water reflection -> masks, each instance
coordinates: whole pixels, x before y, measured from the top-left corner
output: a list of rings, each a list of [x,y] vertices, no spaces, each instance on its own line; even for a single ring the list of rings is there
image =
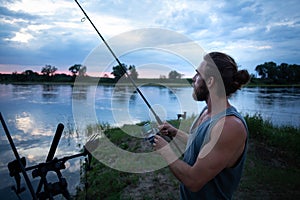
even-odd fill
[[[83,85],[78,85],[75,87],[73,87],[72,96],[73,99],[78,100],[85,100],[87,99],[87,95],[88,89],[89,86]]]
[[[266,120],[268,120],[275,125],[281,126],[282,125],[290,125],[294,126],[299,127],[300,115],[300,111],[299,107],[300,103],[300,88],[266,88],[257,87],[253,88],[245,88],[239,91],[231,97],[230,101],[244,114],[254,115],[259,114]]]
[[[176,118],[178,112],[180,112],[180,100],[176,94],[175,94],[173,89],[162,86],[154,86],[144,85],[139,88],[142,93],[155,112],[157,113],[162,120],[166,120],[172,118]],[[139,93],[133,93],[130,98],[129,110],[129,114],[133,119],[135,116],[135,122],[139,119],[150,120],[155,120],[152,113],[147,106],[145,102],[142,98]]]
[[[137,95],[136,97],[136,92],[134,92],[130,97],[129,103],[133,105],[137,104],[136,103]]]
[[[15,101],[16,100],[21,99],[25,99],[29,97],[33,97],[31,96],[37,93],[34,92],[39,91],[40,91],[40,85],[12,85],[12,95]]]
[[[38,126],[37,122],[31,114],[27,112],[22,112],[24,113],[18,114],[16,115],[15,120],[15,125],[18,130],[25,134],[29,134],[32,136],[38,135],[43,136],[50,136],[54,134],[50,131],[44,130]],[[18,139],[23,139],[21,138],[15,138]]]
[[[167,87],[169,98],[171,101],[177,101],[178,100],[176,95],[175,95],[174,91],[173,91],[168,88]]]
[[[299,96],[300,90],[296,88],[269,88],[265,87],[267,88],[258,88],[257,90],[257,94],[255,100],[258,105],[261,105],[269,107],[269,108],[290,106],[295,103],[295,101]]]
[[[45,100],[56,100],[54,99],[58,98],[59,94],[58,92],[59,90],[59,86],[57,85],[43,85],[42,96]]]
[[[138,92],[136,90],[134,87],[125,86],[121,85],[116,85],[116,86],[113,91],[112,97],[112,101],[116,101],[122,103],[126,103],[128,99],[132,95]]]
[[[20,130],[25,133],[29,133],[33,131],[32,130],[34,126],[34,122],[30,115],[31,114],[29,114],[25,112],[22,113],[17,115],[16,114],[15,122],[16,128]]]

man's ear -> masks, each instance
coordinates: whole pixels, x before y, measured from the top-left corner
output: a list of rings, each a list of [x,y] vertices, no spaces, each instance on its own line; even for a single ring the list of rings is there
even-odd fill
[[[215,78],[212,76],[210,76],[210,77],[206,79],[206,84],[209,89],[214,83],[215,81]]]

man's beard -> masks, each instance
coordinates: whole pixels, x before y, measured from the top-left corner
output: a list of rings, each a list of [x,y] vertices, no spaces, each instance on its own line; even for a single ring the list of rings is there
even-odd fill
[[[196,89],[194,87],[193,96],[194,100],[199,101],[207,101],[209,93],[207,86],[205,82],[206,81],[203,81],[200,87]]]

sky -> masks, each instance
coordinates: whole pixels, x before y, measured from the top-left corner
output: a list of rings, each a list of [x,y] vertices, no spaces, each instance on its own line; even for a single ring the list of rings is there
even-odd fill
[[[255,66],[271,61],[277,63],[300,64],[300,5],[298,0],[211,0],[207,1],[163,0],[159,1],[121,0],[79,0],[79,2],[122,63],[129,65],[135,65],[140,76],[142,77],[166,75],[168,71],[175,70],[181,73],[186,77],[191,77],[194,73],[194,68],[199,65],[205,52],[220,51],[231,55],[236,61],[241,69],[246,69],[251,73],[255,74]],[[22,72],[26,70],[32,70],[38,72],[46,65],[51,65],[58,68],[58,72],[67,73],[69,67],[75,64],[87,65],[87,74],[97,76],[110,71],[116,63],[85,16],[73,0],[0,0],[0,73]]]

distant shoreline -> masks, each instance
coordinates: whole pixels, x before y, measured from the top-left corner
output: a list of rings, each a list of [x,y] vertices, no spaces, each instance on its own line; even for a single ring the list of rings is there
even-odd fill
[[[166,81],[162,81],[162,79],[140,79],[135,82],[138,86],[144,85],[151,86],[165,86],[182,87],[191,86],[191,85],[188,80],[182,79],[181,80],[183,81],[178,82]],[[0,82],[0,84],[4,84],[6,85],[10,84],[15,85],[69,85],[74,86],[74,82],[68,82],[46,81],[19,81],[21,82],[15,81],[2,81],[4,82]],[[275,88],[292,87],[296,87],[296,88],[300,87],[300,84],[270,84],[250,83],[243,87],[262,87]],[[129,82],[112,83],[104,82],[102,82],[101,81],[97,83],[98,85],[109,86],[115,86],[116,84],[119,86],[130,86],[133,84]],[[76,85],[85,85],[87,86],[96,85],[95,81],[85,81],[83,82],[76,82]]]

